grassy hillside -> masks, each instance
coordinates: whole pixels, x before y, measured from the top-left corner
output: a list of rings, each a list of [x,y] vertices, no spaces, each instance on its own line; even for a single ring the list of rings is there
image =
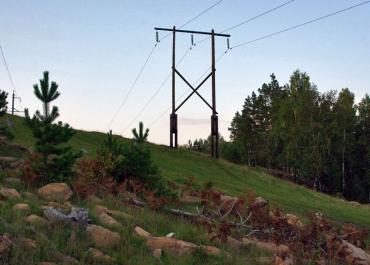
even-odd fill
[[[370,206],[353,207],[348,202],[315,192],[305,188],[271,176],[250,168],[233,164],[222,160],[218,161],[201,154],[192,152],[185,150],[172,150],[167,147],[151,144],[150,146],[154,159],[164,176],[171,180],[182,182],[187,176],[193,176],[200,182],[212,181],[217,189],[219,189],[231,195],[240,195],[248,189],[254,190],[257,194],[269,200],[272,205],[283,208],[288,212],[303,215],[307,212],[314,211],[322,212],[327,217],[340,223],[345,222],[351,222],[366,227],[370,227]],[[96,132],[91,132],[79,131],[71,141],[71,145],[75,148],[88,150],[88,155],[93,155],[106,135]],[[14,127],[15,141],[21,144],[31,147],[34,141],[30,132],[24,125],[21,118],[14,117]],[[121,141],[126,142],[130,140],[119,137]]]

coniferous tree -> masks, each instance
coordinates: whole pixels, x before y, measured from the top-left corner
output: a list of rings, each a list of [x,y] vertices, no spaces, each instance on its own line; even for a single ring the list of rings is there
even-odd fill
[[[144,130],[144,126],[143,122],[140,122],[139,125],[139,129],[137,132],[136,128],[133,128],[132,131],[134,137],[133,138],[134,141],[138,143],[142,143],[146,142],[149,134],[149,128],[145,129],[145,133]]]
[[[0,90],[0,117],[2,117],[6,114],[8,102],[7,101],[8,93],[5,92]],[[13,138],[13,134],[9,131],[8,125],[4,122],[4,124],[2,123],[0,123],[0,136],[4,136],[8,139],[12,139]]]
[[[35,96],[42,102],[43,112],[37,111],[31,119],[28,109],[25,109],[25,119],[27,126],[31,129],[33,134],[36,139],[35,150],[36,148],[36,155],[32,158],[33,170],[37,173],[39,178],[38,181],[43,184],[46,183],[60,181],[69,181],[72,176],[72,171],[71,169],[77,158],[81,156],[81,152],[75,152],[68,146],[66,144],[72,137],[75,133],[73,129],[67,124],[63,124],[62,122],[55,122],[59,114],[58,108],[54,106],[50,109],[50,103],[59,97],[58,86],[55,82],[49,82],[49,73],[45,71],[39,85],[37,83],[33,86]]]

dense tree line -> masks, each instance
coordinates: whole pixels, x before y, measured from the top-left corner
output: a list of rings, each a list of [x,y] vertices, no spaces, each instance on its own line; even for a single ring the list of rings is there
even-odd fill
[[[346,199],[369,202],[370,198],[370,98],[367,94],[359,103],[355,105],[355,95],[346,87],[339,92],[332,90],[325,93],[319,93],[316,85],[312,83],[308,75],[297,70],[292,75],[288,84],[281,86],[273,74],[270,83],[264,85],[245,99],[242,109],[235,114],[230,127],[230,142],[222,141],[220,146],[221,156],[232,161],[252,166],[263,167],[292,179],[297,183],[305,184],[317,190],[333,194],[341,193]],[[188,144],[193,150],[207,151],[206,140],[197,140]]]

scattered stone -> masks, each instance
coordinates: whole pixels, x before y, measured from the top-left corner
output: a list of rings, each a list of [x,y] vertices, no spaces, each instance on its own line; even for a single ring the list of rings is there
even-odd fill
[[[74,206],[69,214],[65,214],[61,211],[53,208],[51,207],[43,207],[43,212],[45,216],[49,221],[53,223],[56,222],[60,222],[66,224],[71,224],[75,225],[86,226],[91,223],[91,221],[88,216],[88,210],[84,208],[75,208]]]
[[[13,208],[12,208],[14,212],[18,213],[25,214],[29,213],[30,209],[29,205],[25,203],[19,203],[15,205],[14,204]]]
[[[37,191],[38,195],[42,198],[48,201],[64,202],[65,201],[69,199],[73,194],[73,193],[66,183],[52,183],[44,186]]]
[[[195,196],[189,195],[183,195],[179,200],[180,203],[189,204],[200,204],[202,202],[201,198]]]
[[[135,233],[139,236],[144,238],[148,238],[151,237],[151,234],[143,229],[137,226],[134,229]]]
[[[153,250],[157,249],[161,249],[172,254],[173,255],[177,256],[188,255],[192,253],[197,249],[199,248],[196,244],[172,238],[162,237],[149,237],[147,240],[147,244],[149,248]]]
[[[33,250],[37,249],[37,242],[34,240],[22,237],[18,239],[17,242],[19,246],[25,248],[27,250]]]
[[[221,249],[218,248],[214,246],[205,246],[201,248],[209,255],[218,256],[220,256],[222,252]]]
[[[62,204],[61,204],[57,202],[48,202],[48,207],[51,207],[57,210],[61,210],[62,211],[65,213],[69,213],[71,211],[72,207],[69,207],[71,206],[64,204],[66,203]],[[41,208],[45,208],[44,206]]]
[[[175,234],[172,232],[168,234],[167,233],[166,237],[174,238]]]
[[[106,213],[100,213],[102,214],[98,215],[98,221],[104,226],[106,226],[110,228],[114,227],[118,227],[123,226],[118,221]]]
[[[162,249],[154,249],[153,252],[153,256],[156,258],[160,258],[162,255]]]
[[[115,264],[116,262],[116,260],[110,256],[105,254],[101,251],[95,248],[90,248],[88,251],[89,256],[92,261],[97,263],[100,264]]]
[[[266,251],[273,252],[277,251],[278,247],[276,244],[269,242],[267,242],[261,241],[253,237],[243,238],[242,241],[243,245],[247,245],[246,246],[250,245],[254,245]]]
[[[159,250],[168,252],[173,255],[178,256],[187,255],[192,253],[196,250],[201,249],[205,251],[209,255],[217,255],[217,256],[221,254],[221,250],[215,247],[211,246],[200,246],[193,243],[181,240],[176,239],[171,237],[154,237],[149,233],[139,227],[135,227],[135,233],[141,237],[146,238],[147,242],[147,246],[151,249],[154,256],[154,252]]]
[[[91,239],[96,247],[107,248],[111,248],[116,246],[120,243],[121,239],[120,235],[105,228],[97,225],[89,225],[86,230],[88,235]]]
[[[275,265],[294,265],[293,258],[293,257],[290,250],[288,246],[284,245],[279,245],[275,254],[273,258],[273,260],[272,264]]]
[[[0,188],[0,198],[3,199],[11,200],[16,199],[20,199],[21,197],[21,196],[17,190],[12,188]]]
[[[132,216],[124,212],[116,210],[111,210],[108,208],[101,205],[96,205],[93,210],[96,215],[99,216],[104,213],[110,216],[116,217],[117,218],[130,219],[134,218]]]
[[[58,265],[56,263],[50,262],[39,262],[38,265]]]
[[[0,256],[1,260],[5,260],[4,261],[8,259],[10,254],[11,248],[11,247],[13,243],[9,235],[5,234],[0,236]]]
[[[358,202],[354,201],[350,201],[349,204],[353,207],[357,208],[363,206]]]
[[[260,209],[266,207],[268,204],[267,200],[265,200],[265,199],[261,197],[257,197],[254,201],[250,206],[251,208],[256,209]]]
[[[41,226],[46,226],[48,223],[49,222],[45,219],[39,216],[33,214],[31,215],[26,217],[25,220],[28,224],[32,225]]]
[[[326,237],[327,239],[327,244],[330,250],[337,255],[336,257],[340,258],[344,258],[346,262],[346,264],[357,265],[370,265],[370,254],[366,253],[363,249],[359,248],[348,242],[339,238],[327,235]]]
[[[302,227],[303,225],[299,218],[296,216],[292,214],[286,214],[287,222],[289,224],[293,226],[295,226]]]

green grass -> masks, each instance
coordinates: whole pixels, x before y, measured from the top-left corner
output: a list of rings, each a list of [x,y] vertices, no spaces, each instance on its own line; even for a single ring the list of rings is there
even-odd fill
[[[356,208],[345,201],[301,187],[250,168],[233,164],[223,160],[215,160],[205,155],[185,150],[172,150],[165,146],[150,144],[151,149],[154,161],[159,167],[163,175],[169,179],[178,182],[182,182],[189,176],[193,176],[201,183],[208,181],[212,181],[216,188],[232,195],[243,195],[248,188],[254,190],[258,196],[262,196],[270,201],[273,206],[282,208],[288,212],[297,214],[301,216],[308,212],[317,211],[321,212],[327,217],[339,223],[351,222],[364,227],[370,228],[370,206],[364,206]],[[104,133],[92,132],[78,131],[70,143],[74,148],[79,149],[83,148],[88,151],[88,155],[93,156],[105,137]],[[34,141],[30,131],[25,127],[21,118],[15,116],[13,132],[15,135],[15,141],[26,146],[32,147]],[[130,140],[119,137],[122,142],[127,142]]]

